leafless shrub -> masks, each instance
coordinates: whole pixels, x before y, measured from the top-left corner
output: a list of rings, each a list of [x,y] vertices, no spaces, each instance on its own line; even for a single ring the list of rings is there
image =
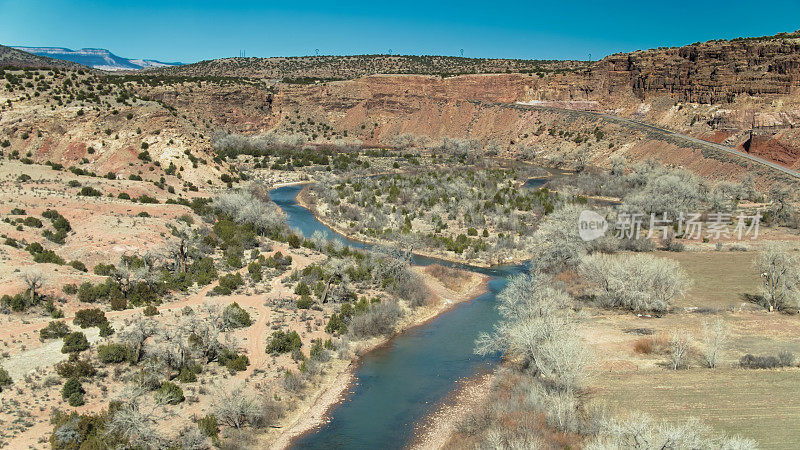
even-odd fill
[[[536,264],[538,269],[550,272],[559,272],[567,268],[576,267],[588,251],[588,244],[578,235],[578,221],[582,208],[574,205],[570,205],[557,209],[543,219],[533,237],[532,244],[532,251],[536,256],[533,260]]]
[[[159,448],[166,444],[166,440],[160,433],[157,428],[156,423],[165,417],[158,412],[158,404],[149,406],[145,406],[143,401],[134,393],[134,397],[124,403],[116,410],[108,423],[107,427],[109,432],[120,435],[131,442],[135,442],[145,448]]]
[[[522,370],[558,390],[570,391],[581,388],[589,376],[588,367],[591,359],[587,348],[575,332],[575,323],[570,311],[566,306],[571,304],[571,300],[567,294],[551,287],[548,283],[534,276],[525,275],[513,278],[506,289],[498,297],[499,302],[498,309],[503,319],[493,334],[481,334],[476,343],[476,352],[483,354],[501,351]]]
[[[696,419],[691,418],[682,423],[657,422],[645,414],[635,414],[621,420],[609,420],[604,424],[598,437],[586,444],[584,448],[588,450],[636,449],[677,448],[712,448],[746,450],[757,448],[755,442],[737,436],[731,437],[714,434],[711,429]]]
[[[302,377],[298,374],[294,372],[287,370],[284,374],[283,380],[282,384],[284,389],[288,392],[293,393],[297,393],[301,391],[304,387],[305,383]]]
[[[282,230],[285,226],[283,219],[283,213],[276,205],[267,199],[262,199],[255,196],[252,190],[240,190],[227,192],[217,197],[213,200],[212,206],[218,210],[231,217],[236,222],[241,224],[245,223],[253,225],[259,233],[264,234],[278,230]]]
[[[703,355],[706,363],[709,368],[716,368],[718,361],[721,357],[726,345],[729,332],[727,325],[721,318],[717,318],[713,324],[703,323],[704,344]]]
[[[672,299],[685,293],[691,285],[691,280],[679,264],[673,261],[648,255],[637,254],[613,256],[603,255],[591,255],[584,258],[579,268],[579,273],[597,286],[596,296],[605,305],[630,309],[636,311],[666,311],[670,306]]]
[[[229,387],[218,386],[216,394],[212,400],[212,408],[215,414],[221,422],[233,428],[240,429],[248,424],[257,424],[264,420],[263,415],[264,411],[257,395],[252,391],[246,388],[242,382]]]
[[[696,210],[702,200],[701,189],[701,178],[683,169],[670,169],[658,167],[649,167],[638,172],[643,185],[634,190],[623,199],[622,210],[632,213],[643,213],[648,216],[652,213],[660,215],[665,213],[670,217],[676,217],[683,212]]]
[[[349,333],[356,338],[362,338],[389,334],[392,333],[397,322],[402,315],[402,310],[396,302],[390,301],[383,301],[372,305],[369,310],[352,318],[349,325]]]
[[[688,357],[692,338],[690,333],[683,331],[676,331],[673,334],[671,341],[670,339],[671,357],[670,365],[673,370],[683,369],[688,367]]]

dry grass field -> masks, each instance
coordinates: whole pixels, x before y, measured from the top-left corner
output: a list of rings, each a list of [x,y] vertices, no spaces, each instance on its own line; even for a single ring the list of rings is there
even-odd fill
[[[665,370],[643,373],[610,373],[602,375],[598,397],[621,410],[646,412],[657,418],[679,421],[689,416],[696,417],[718,430],[753,439],[763,448],[793,448],[800,439],[800,430],[795,425],[800,409],[797,399],[800,388],[800,369],[751,370],[734,368],[713,370],[698,368],[684,371],[671,371]]]
[[[741,252],[735,251],[714,251],[688,252],[658,252],[657,255],[674,260],[680,263],[693,281],[692,290],[683,298],[679,298],[676,302],[677,307],[694,307],[724,309],[741,306],[745,301],[744,294],[756,294],[759,286],[759,276],[752,264],[758,253],[754,251]]]
[[[699,252],[661,253],[657,255],[678,261],[694,281],[694,285],[685,297],[677,302],[677,311],[658,317],[638,317],[632,313],[591,310],[583,330],[600,362],[594,385],[596,399],[607,404],[621,415],[643,411],[656,418],[677,421],[695,417],[717,430],[753,439],[763,448],[789,448],[800,439],[800,432],[793,424],[800,411],[797,393],[800,388],[800,369],[794,368],[760,370],[739,368],[738,359],[745,354],[775,355],[784,349],[800,355],[800,339],[796,332],[800,323],[800,316],[781,313],[770,313],[743,298],[744,294],[758,293],[759,280],[752,263],[758,253],[754,252],[712,251]],[[730,333],[718,369],[705,368],[702,356],[704,341],[703,324],[712,322],[721,317]],[[690,366],[688,370],[671,370],[667,368],[670,338],[676,329],[692,335]],[[637,352],[636,344],[643,341],[651,341],[653,349],[650,353]],[[638,333],[644,330],[653,334],[647,336]],[[682,307],[697,307],[685,311]]]

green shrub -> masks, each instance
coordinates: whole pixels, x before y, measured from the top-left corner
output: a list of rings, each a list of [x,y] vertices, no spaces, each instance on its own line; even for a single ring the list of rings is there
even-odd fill
[[[345,317],[340,314],[333,313],[330,318],[328,323],[325,328],[325,331],[330,334],[334,334],[336,333],[341,334],[345,334],[347,331],[347,325],[345,321]]]
[[[273,332],[273,333],[269,343],[268,344],[266,350],[267,353],[285,353],[293,351],[302,347],[302,341],[298,333],[294,331],[287,333],[281,330]]]
[[[153,197],[149,196],[145,194],[141,194],[136,200],[137,202],[145,204],[158,204],[159,202],[158,200]]]
[[[182,389],[177,385],[168,381],[164,381],[156,391],[155,396],[164,403],[175,405],[184,401],[185,399]]]
[[[122,297],[122,293],[119,284],[109,278],[105,282],[97,285],[86,282],[82,283],[78,290],[78,299],[83,302],[92,303],[102,300],[107,300]]]
[[[53,242],[60,245],[67,241],[67,233],[64,231],[57,231],[54,233],[49,230],[43,230],[42,234],[48,241]]]
[[[105,322],[99,325],[99,336],[102,337],[107,337],[113,335],[115,331],[109,322]]]
[[[304,281],[300,281],[297,285],[294,291],[295,294],[302,296],[306,295],[310,295],[311,293],[310,287]]]
[[[93,270],[94,274],[102,276],[109,276],[115,270],[115,266],[112,264],[103,264],[101,263],[94,266]]]
[[[325,351],[322,340],[320,339],[316,339],[312,341],[312,345],[309,354],[309,358],[313,360],[320,361],[327,361],[329,353]]]
[[[235,302],[224,308],[222,315],[222,320],[225,327],[229,329],[233,329],[247,327],[253,323],[248,312],[242,308]]]
[[[262,270],[262,266],[258,261],[254,261],[248,264],[248,271],[252,280],[255,282],[259,282],[263,279]]]
[[[302,309],[309,309],[313,305],[313,301],[309,295],[305,294],[305,295],[301,296],[301,298],[296,301],[296,304],[297,308]]]
[[[79,378],[93,377],[97,372],[89,360],[74,358],[70,358],[69,360],[56,365],[55,368],[56,372],[63,378]]]
[[[245,355],[240,355],[235,352],[228,350],[223,350],[218,357],[218,363],[221,365],[226,367],[232,373],[239,371],[244,371],[249,364],[249,358]]]
[[[0,367],[0,391],[1,393],[3,388],[12,384],[13,384],[13,381],[8,373],[4,368]]]
[[[59,232],[67,233],[67,232],[71,231],[71,225],[64,216],[59,216],[51,221],[51,225]]]
[[[99,326],[108,322],[104,312],[98,308],[89,308],[77,311],[75,315],[74,324],[79,326],[84,329],[90,327]]]
[[[43,225],[42,221],[35,217],[29,216],[23,220],[23,225],[30,227],[37,228],[41,228]]]
[[[73,407],[76,407],[81,406],[85,404],[84,398],[84,394],[79,392],[76,392],[69,396],[68,400],[68,404]]]
[[[231,254],[226,257],[226,264],[232,269],[239,269],[243,266],[243,262],[240,255],[236,254]]]
[[[195,372],[187,368],[182,368],[180,373],[178,377],[178,380],[183,383],[197,382],[197,377]]]
[[[127,301],[128,300],[123,297],[115,297],[117,298],[112,298],[110,302],[110,306],[112,310],[117,311],[123,310],[127,308]]]
[[[65,322],[61,321],[51,321],[48,325],[40,330],[40,339],[42,340],[63,338],[70,333],[70,328]]]
[[[246,370],[246,369],[249,364],[249,358],[245,355],[240,355],[235,358],[228,359],[225,366],[231,373],[238,371],[242,371]]]
[[[34,242],[26,246],[26,250],[32,255],[35,262],[40,263],[51,263],[61,265],[65,264],[65,261],[54,252],[51,250],[45,249],[41,244]]]
[[[219,282],[218,286],[215,286],[212,292],[217,295],[229,295],[236,289],[244,283],[242,276],[238,273],[233,274],[226,274],[219,278]]]
[[[126,361],[129,356],[129,352],[128,347],[123,344],[116,343],[107,344],[98,346],[98,358],[100,362],[107,364],[120,363]]]
[[[69,399],[73,394],[81,394],[85,393],[85,392],[80,381],[77,377],[70,377],[64,384],[61,391],[62,397],[65,400]]]
[[[13,311],[18,312],[25,311],[28,307],[33,305],[37,303],[39,299],[33,299],[31,302],[30,295],[18,293],[13,296],[7,295],[3,295],[0,299],[0,303],[5,306],[10,307]]]
[[[78,195],[83,196],[99,197],[102,196],[102,192],[92,187],[88,186],[83,186],[80,191]]]
[[[198,422],[198,426],[201,431],[207,436],[211,438],[217,437],[219,433],[219,422],[214,414],[209,414],[202,418]]]
[[[76,331],[65,336],[63,344],[61,351],[63,353],[74,353],[86,350],[90,347],[87,339],[84,333]]]
[[[208,285],[218,277],[217,271],[211,258],[207,257],[190,265],[189,271],[196,281],[198,285],[203,286]]]
[[[45,310],[50,316],[52,318],[56,319],[63,318],[64,316],[63,310],[56,307],[54,303],[52,298],[48,298],[45,306]]]
[[[148,306],[144,308],[143,313],[146,316],[154,316],[159,314],[159,313],[156,307],[152,305],[148,305]]]
[[[64,294],[70,295],[74,295],[78,292],[78,288],[76,284],[72,283],[74,284],[67,284],[63,286],[62,287],[62,292],[64,292]]]

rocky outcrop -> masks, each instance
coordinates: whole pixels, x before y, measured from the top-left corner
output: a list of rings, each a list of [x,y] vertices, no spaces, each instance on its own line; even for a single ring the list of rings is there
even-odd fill
[[[598,62],[592,69],[592,83],[595,95],[612,96],[630,92],[642,99],[652,95],[669,94],[681,101],[703,103],[731,103],[739,94],[758,95],[788,95],[800,85],[800,35],[792,34],[765,38],[743,39],[728,41],[712,41],[675,48],[667,48],[612,55]]]

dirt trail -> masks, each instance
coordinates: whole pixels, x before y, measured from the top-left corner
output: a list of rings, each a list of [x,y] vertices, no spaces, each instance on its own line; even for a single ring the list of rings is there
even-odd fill
[[[271,289],[268,296],[259,296],[256,302],[250,302],[251,306],[255,307],[257,311],[257,320],[249,329],[247,335],[247,351],[250,364],[246,371],[242,372],[241,376],[247,377],[252,374],[254,370],[262,368],[267,363],[268,356],[265,350],[267,345],[266,338],[271,316],[271,308],[267,307],[265,303],[268,298],[276,299],[288,294],[288,290],[282,285],[281,280],[291,269],[273,278],[270,283]]]

